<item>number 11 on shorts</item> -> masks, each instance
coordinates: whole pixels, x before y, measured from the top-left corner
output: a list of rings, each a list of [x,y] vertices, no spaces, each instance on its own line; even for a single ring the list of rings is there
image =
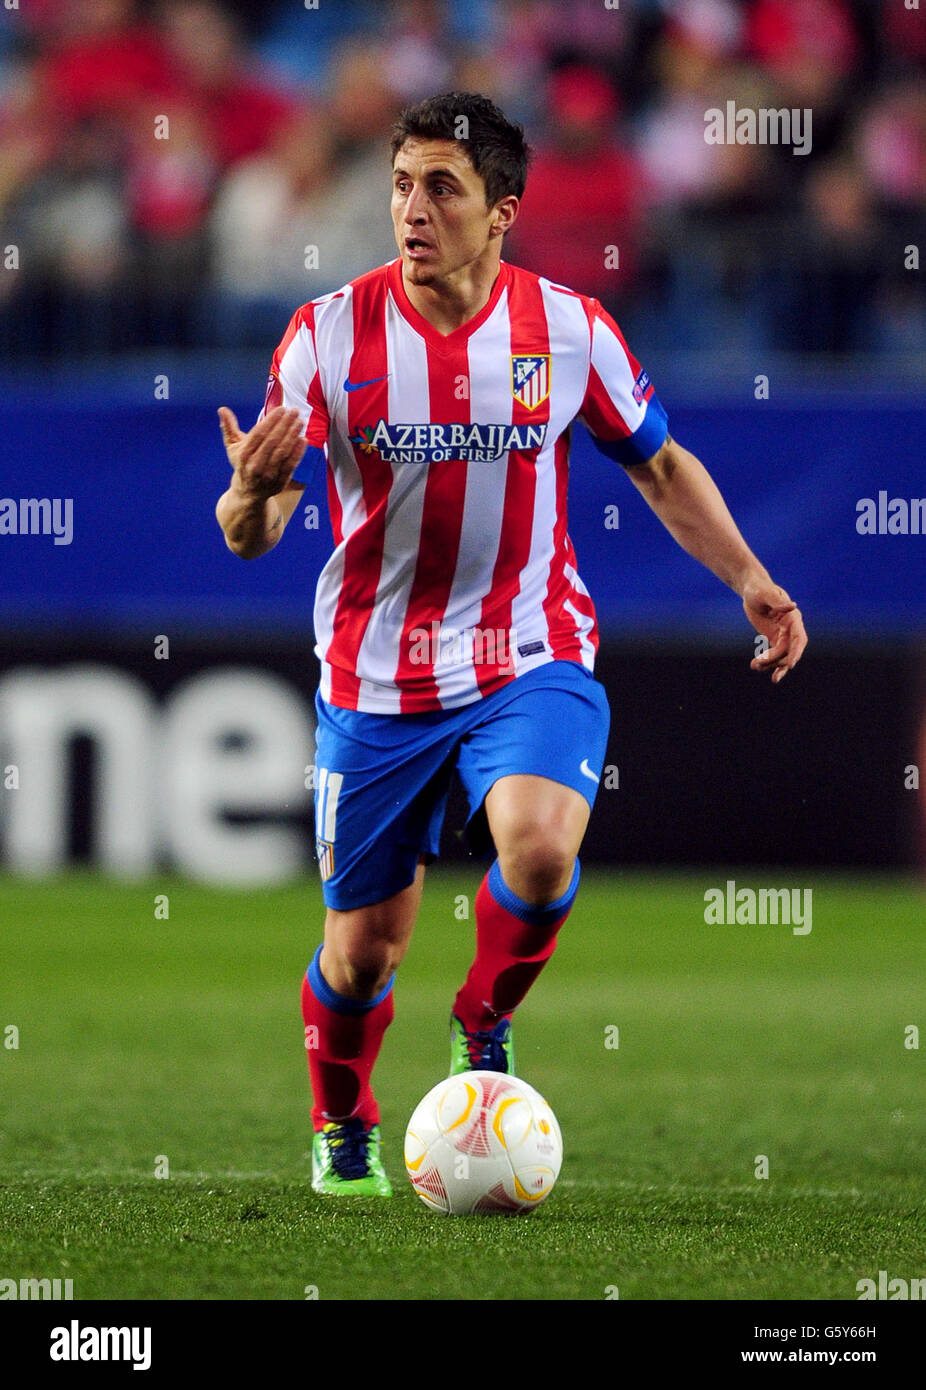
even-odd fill
[[[317,775],[316,801],[315,805],[316,823],[316,852],[321,880],[326,881],[334,872],[334,844],[336,829],[337,806],[343,781],[343,774],[332,772],[325,768],[319,768]]]

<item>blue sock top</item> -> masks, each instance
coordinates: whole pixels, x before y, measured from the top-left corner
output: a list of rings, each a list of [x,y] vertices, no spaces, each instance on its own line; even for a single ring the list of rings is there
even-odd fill
[[[525,902],[510,889],[503,879],[498,859],[496,859],[489,870],[488,879],[489,890],[499,905],[516,917],[530,925],[547,926],[565,915],[572,906],[578,891],[580,876],[580,863],[576,858],[573,876],[566,891],[558,900],[546,905],[534,905]]]
[[[323,947],[319,946],[306,972],[309,984],[317,999],[328,1008],[337,1013],[354,1015],[369,1012],[385,999],[394,985],[395,975],[391,976],[385,987],[371,1000],[360,1000],[339,994],[325,981],[320,968],[320,957]]]

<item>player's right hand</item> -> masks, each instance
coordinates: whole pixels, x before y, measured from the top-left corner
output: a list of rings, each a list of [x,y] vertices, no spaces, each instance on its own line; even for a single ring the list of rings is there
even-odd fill
[[[245,496],[265,499],[285,491],[306,449],[303,424],[298,411],[278,406],[269,411],[249,432],[243,433],[233,412],[223,405],[218,411],[223,440],[229,461],[235,473],[231,488]]]

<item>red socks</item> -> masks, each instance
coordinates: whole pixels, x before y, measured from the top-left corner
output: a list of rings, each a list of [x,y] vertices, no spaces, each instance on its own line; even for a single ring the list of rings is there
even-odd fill
[[[505,885],[497,859],[485,877],[477,894],[475,907],[477,948],[475,960],[455,1001],[453,1012],[468,1031],[491,1029],[520,1003],[554,951],[557,931],[568,915],[577,894],[580,874],[578,859],[568,890],[559,900],[539,907],[525,903]]]
[[[382,992],[371,1001],[359,1001],[340,995],[327,984],[319,968],[320,946],[302,982],[302,1009],[305,1026],[306,1048],[314,1102],[312,1112],[313,1128],[317,1130],[328,1122],[360,1117],[367,1126],[380,1123],[378,1106],[370,1086],[370,1076],[386,1029],[393,1019],[392,978]]]
[[[567,892],[555,902],[539,907],[524,902],[507,887],[496,859],[476,894],[476,957],[456,1000],[453,1011],[468,1032],[491,1029],[520,1003],[554,951],[558,929],[568,916],[578,891],[580,873],[578,860]],[[393,980],[371,1001],[358,1001],[339,994],[330,987],[320,972],[320,946],[302,982],[302,1008],[313,1097],[312,1121],[316,1131],[328,1122],[359,1118],[367,1125],[379,1124],[379,1110],[369,1080],[386,1030],[393,1018]]]

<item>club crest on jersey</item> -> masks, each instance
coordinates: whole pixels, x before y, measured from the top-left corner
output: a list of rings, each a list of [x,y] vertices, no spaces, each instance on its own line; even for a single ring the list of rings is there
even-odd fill
[[[533,410],[545,401],[550,393],[551,365],[550,354],[511,355],[512,391],[513,397],[527,408]]]

